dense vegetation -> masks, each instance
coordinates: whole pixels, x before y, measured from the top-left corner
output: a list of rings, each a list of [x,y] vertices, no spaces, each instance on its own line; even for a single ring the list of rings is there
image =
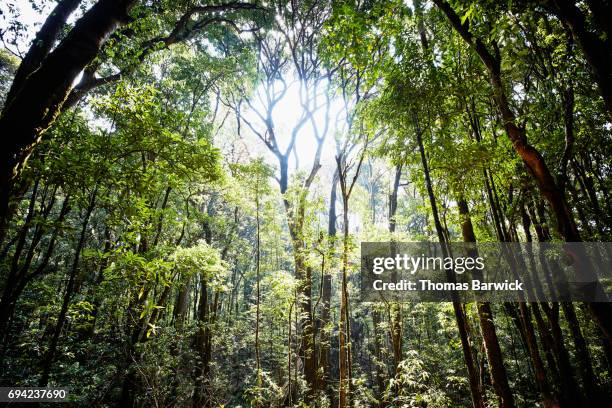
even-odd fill
[[[612,402],[612,311],[608,303],[360,303],[358,289],[360,241],[515,242],[612,240],[611,166],[612,148],[612,34],[610,2],[599,0],[494,1],[490,0],[226,1],[48,0],[30,3],[45,19],[35,28],[19,13],[29,2],[8,1],[2,7],[0,66],[1,117],[0,123],[0,381],[3,386],[71,386],[71,398],[76,406],[238,406],[559,407],[604,406]]]

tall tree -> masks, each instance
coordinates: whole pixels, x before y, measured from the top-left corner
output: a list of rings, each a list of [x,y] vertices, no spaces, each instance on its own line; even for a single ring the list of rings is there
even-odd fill
[[[140,10],[136,17],[131,16],[131,10],[140,3],[135,0],[99,0],[79,18],[67,35],[54,47],[67,19],[79,3],[79,1],[61,1],[48,17],[19,68],[0,117],[0,131],[3,135],[1,148],[2,152],[0,172],[0,238],[3,239],[12,210],[11,200],[23,190],[23,186],[19,186],[19,177],[28,158],[67,104],[72,105],[88,91],[96,87],[118,80],[153,51],[166,47],[189,38],[212,24],[228,22],[235,25],[233,16],[210,16],[215,13],[258,8],[255,4],[235,2],[216,5],[189,6],[175,23],[169,26],[170,33],[151,38],[143,41],[137,57],[127,70],[102,78],[96,77],[96,73],[101,64],[93,60],[105,58],[102,53],[108,38],[120,29],[131,23],[136,24],[152,14],[164,12],[163,9]],[[128,38],[134,35],[135,31],[123,32],[118,38]],[[75,88],[74,83],[82,73],[82,78]],[[186,24],[195,18],[197,24]]]

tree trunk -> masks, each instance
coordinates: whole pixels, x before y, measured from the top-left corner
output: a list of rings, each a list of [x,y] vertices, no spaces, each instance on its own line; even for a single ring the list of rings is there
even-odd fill
[[[558,372],[558,377],[562,384],[562,393],[565,403],[569,406],[576,406],[581,404],[582,397],[578,385],[575,380],[568,351],[565,346],[559,320],[559,304],[555,303],[551,306],[545,302],[540,303],[531,303],[538,328],[541,334],[542,341],[546,346],[546,353],[554,352],[555,360],[549,364],[550,368]],[[526,235],[527,245],[531,245],[532,241],[532,237],[529,231],[531,221],[523,206],[521,206],[521,212],[523,225]],[[541,308],[548,318],[548,325],[545,323],[539,310]],[[530,268],[535,271],[535,265]],[[530,260],[532,263],[536,260]]]
[[[395,174],[392,191],[389,197],[389,232],[394,233],[396,229],[396,217],[397,207],[398,193],[401,176],[402,168],[402,164],[398,164],[395,168]]]
[[[379,327],[381,320],[380,312],[374,308],[371,312],[372,318],[375,353],[375,381],[377,388],[376,398],[380,401],[385,393],[385,381],[387,369],[387,365],[382,352],[383,346],[382,333],[380,333]],[[385,370],[382,370],[384,366]]]
[[[348,406],[349,402],[350,383],[348,363],[349,365],[349,345],[350,339],[348,315],[348,253],[349,250],[348,245],[348,198],[343,191],[343,241],[342,264],[341,300],[340,315],[339,338],[339,364],[340,368],[339,389],[339,408],[344,408]]]
[[[479,377],[476,365],[474,361],[472,349],[469,338],[468,324],[463,306],[458,300],[453,299],[453,309],[458,328],[468,375],[472,400],[474,408],[484,408],[484,395],[483,391],[480,387]],[[448,256],[448,249],[443,227],[440,221],[439,215],[430,175],[429,168],[422,139],[422,134],[418,119],[417,113],[413,111],[413,122],[418,146],[424,173],[425,183],[428,194],[429,201],[439,242],[442,248],[444,257]],[[453,293],[453,298],[457,296]],[[454,273],[450,270],[449,273]]]
[[[510,407],[514,407],[514,402],[511,390],[508,383],[507,375],[503,360],[502,354],[493,319],[493,313],[489,302],[477,302],[477,309],[484,347],[489,365],[491,377],[491,381],[499,401],[500,408]],[[461,220],[461,227],[464,242],[476,242],[476,239],[467,203],[463,197],[459,197],[457,203]],[[479,257],[475,248],[469,255],[473,258]]]
[[[320,388],[326,391],[331,403],[334,398],[332,388],[330,383],[331,377],[330,354],[330,328],[331,314],[332,276],[328,269],[323,270],[321,289],[321,300],[320,325],[319,358],[318,365],[321,377],[319,378]],[[330,197],[329,216],[328,221],[329,257],[331,265],[335,256],[336,234],[337,234],[336,223],[337,216],[336,210],[338,175],[337,170],[333,177]]]
[[[344,408],[353,405],[352,372],[352,351],[351,330],[348,293],[349,243],[349,200],[362,165],[366,150],[367,142],[362,151],[358,166],[357,164],[352,181],[347,181],[347,174],[349,166],[347,164],[346,149],[337,152],[336,158],[337,168],[342,195],[343,211],[343,238],[341,268],[342,272],[341,293],[340,313],[339,336],[339,369],[340,373],[339,384],[339,408]]]
[[[43,134],[55,120],[61,111],[63,103],[71,90],[73,82],[82,71],[98,54],[107,37],[121,25],[128,21],[128,14],[136,0],[100,0],[81,17],[65,39],[50,53],[46,57],[40,66],[27,77],[10,102],[5,107],[0,118],[0,134],[4,135],[0,148],[0,231],[5,231],[12,211],[9,203],[17,180],[25,163],[35,147],[40,143]]]
[[[306,197],[307,191],[300,191],[297,198],[298,202],[293,206],[285,199],[285,205],[294,252],[295,275],[298,283],[298,297],[297,302],[299,308],[297,314],[299,318],[299,323],[298,327],[301,335],[300,352],[299,353],[304,362],[304,376],[309,389],[307,394],[312,397],[316,391],[317,381],[317,360],[315,351],[313,318],[312,313],[312,269],[306,265],[306,260],[305,243],[303,237],[306,206]]]
[[[131,327],[127,347],[125,367],[126,373],[122,385],[119,403],[120,407],[134,407],[137,392],[140,387],[140,381],[135,370],[134,366],[140,362],[142,357],[137,351],[136,346],[141,340],[143,333],[143,327],[146,328],[147,316],[141,313],[143,307],[148,298],[151,288],[144,279],[140,291],[138,287],[133,292],[128,309],[127,315],[140,316],[136,322],[128,323],[128,327]],[[145,252],[146,244],[138,251]]]
[[[573,303],[567,302],[560,302],[564,314],[567,321],[576,351],[578,365],[584,388],[584,394],[587,400],[596,401],[600,397],[596,385],[597,381],[593,370],[591,358],[576,315]],[[528,212],[524,211],[523,219],[525,231],[528,232],[532,219],[536,217],[533,211]],[[554,316],[554,334],[557,339],[561,339],[562,333],[559,324],[558,313]],[[564,364],[569,365],[569,357],[567,350],[562,342],[558,346],[563,354]],[[541,225],[540,230],[537,234],[539,242],[544,242],[549,240],[548,235],[541,232]],[[527,233],[527,237],[528,243],[532,241],[531,234]],[[534,219],[534,223],[541,224],[543,220]],[[542,259],[543,263],[546,260]]]
[[[394,301],[390,306],[389,314],[390,318],[390,331],[392,343],[394,360],[394,374],[398,374],[399,365],[403,358],[402,345],[403,336],[402,335],[402,320],[401,305]],[[398,193],[403,165],[398,163],[395,168],[395,174],[392,191],[389,197],[389,230],[390,234],[394,233],[396,229],[396,218],[398,199]]]
[[[545,407],[558,407],[559,403],[555,397],[548,381],[544,364],[540,356],[537,341],[535,337],[533,323],[531,319],[531,314],[530,310],[524,302],[519,302],[518,307],[518,313],[514,307],[514,304],[505,303],[505,309],[507,313],[513,320],[520,334],[524,346],[527,350],[527,354],[529,355],[533,369],[533,373],[536,385],[540,393]],[[546,231],[543,227],[540,232],[544,233]],[[510,262],[515,262],[512,258]],[[557,363],[553,362],[553,366]]]
[[[47,386],[51,369],[60,337],[65,321],[66,316],[73,293],[75,280],[77,274],[80,256],[84,246],[88,224],[95,205],[97,193],[97,186],[91,197],[83,219],[82,226],[77,246],[75,250],[75,255],[70,272],[69,279],[64,296],[63,302],[58,317],[57,322],[50,345],[42,365],[42,374],[39,382],[39,386],[43,387]]]
[[[403,351],[402,353],[403,345],[403,338],[401,305],[396,302],[392,302],[389,307],[390,329],[391,339],[393,351],[393,365],[395,375],[399,374],[399,365],[403,358]]]
[[[201,274],[201,290],[198,315],[198,326],[195,342],[195,348],[200,360],[196,363],[193,401],[194,408],[200,408],[212,406],[208,395],[209,365],[210,361],[207,352],[206,342],[207,338],[207,330],[209,310],[209,298],[207,282],[204,274]]]
[[[493,89],[496,103],[501,115],[506,133],[514,148],[537,183],[540,193],[548,202],[555,215],[557,230],[566,242],[580,242],[581,238],[573,219],[572,213],[566,201],[563,193],[558,187],[540,152],[528,143],[525,130],[516,124],[516,117],[509,104],[501,76],[501,58],[496,44],[494,44],[495,54],[491,54],[480,38],[474,36],[469,29],[469,24],[467,20],[463,22],[446,0],[433,0],[437,7],[442,10],[455,29],[465,41],[469,45],[476,51],[488,71]],[[594,319],[611,344],[612,342],[612,309],[608,303],[589,303],[589,308]],[[575,271],[579,275],[586,271],[579,265],[575,265]]]
[[[53,231],[43,258],[33,271],[26,269],[20,267],[19,274],[13,279],[6,281],[2,296],[0,300],[0,335],[2,338],[2,349],[0,353],[0,366],[1,366],[5,351],[8,346],[9,338],[10,321],[12,317],[17,303],[23,291],[29,282],[45,273],[48,264],[54,251],[57,240],[61,229],[61,225],[70,209],[70,196],[65,196],[60,212],[56,221],[57,226]]]
[[[255,333],[255,347],[257,379],[257,397],[255,406],[260,407],[260,402],[262,382],[261,370],[260,351],[260,296],[260,261],[261,251],[260,246],[261,242],[260,233],[260,203],[259,190],[257,190],[256,193],[256,237],[256,310]]]
[[[590,354],[574,309],[574,304],[567,302],[561,302],[561,307],[568,324],[576,351],[576,356],[584,388],[584,393],[589,401],[596,401],[600,399],[596,377],[594,373]]]
[[[612,70],[610,66],[612,55],[609,16],[612,11],[609,2],[597,0],[591,0],[587,2],[591,9],[594,20],[598,25],[598,29],[604,31],[608,36],[602,36],[587,27],[587,18],[578,6],[575,1],[565,0],[540,0],[544,7],[550,9],[569,29],[573,38],[583,51],[585,58],[591,67],[601,92],[608,115],[612,118]]]
[[[97,270],[94,287],[90,289],[90,295],[93,296],[92,307],[92,320],[88,330],[87,337],[91,339],[95,333],[95,329],[97,323],[100,305],[102,301],[101,296],[95,292],[102,283],[104,279],[104,272],[108,264],[108,257],[104,257],[97,268]],[[104,234],[104,243],[102,253],[106,254],[110,252],[112,246],[111,233],[109,226],[106,224]]]
[[[66,24],[68,18],[76,8],[81,0],[60,0],[46,19],[33,41],[31,46],[25,56],[22,60],[16,72],[5,102],[5,109],[20,90],[26,80],[35,70],[39,68],[45,57],[48,55]]]
[[[178,329],[182,327],[186,319],[190,301],[190,296],[192,288],[191,282],[193,278],[190,276],[186,276],[184,283],[180,286],[174,310],[175,325]],[[230,313],[231,311],[231,304],[230,306]]]

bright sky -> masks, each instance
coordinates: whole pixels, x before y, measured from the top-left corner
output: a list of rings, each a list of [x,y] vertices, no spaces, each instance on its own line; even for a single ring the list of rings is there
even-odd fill
[[[16,47],[8,45],[13,52],[25,52],[40,26],[50,11],[54,3],[50,2],[43,4],[42,13],[33,9],[30,1],[24,0],[14,0],[12,1],[0,2],[0,30],[4,31],[8,27],[9,21],[13,15],[8,10],[12,8],[16,12],[18,19],[26,28]],[[291,129],[299,120],[302,114],[299,96],[299,86],[294,78],[289,77],[287,83],[292,83],[283,99],[277,104],[273,112],[273,119],[276,126],[281,148],[285,148],[290,139]],[[297,137],[296,148],[299,158],[299,167],[303,170],[310,170],[316,149],[316,144],[312,124],[308,123],[302,127]],[[322,155],[322,164],[326,167],[335,167],[335,149],[334,138],[338,127],[336,121],[339,113],[342,109],[342,102],[336,98],[332,100],[330,112],[330,125]],[[323,130],[325,111],[322,107],[314,116],[316,126]],[[275,158],[269,156],[262,142],[255,138],[256,142],[263,149],[258,151],[266,157],[271,164],[276,164]],[[261,123],[253,112],[244,113],[257,128],[261,128]],[[290,161],[291,168],[295,168],[295,158],[292,154]],[[261,104],[254,101],[255,108],[261,109]],[[258,90],[263,92],[263,87]]]
[[[8,45],[13,52],[25,52],[33,39],[36,33],[55,4],[54,2],[46,2],[41,6],[43,10],[36,11],[29,0],[9,0],[0,2],[0,30],[4,31],[8,26],[10,20],[15,18],[25,26],[17,47]],[[301,118],[303,110],[300,103],[299,86],[294,75],[290,72],[285,76],[289,87],[283,98],[275,107],[273,111],[273,119],[280,148],[284,151],[289,142],[293,128]],[[337,133],[342,131],[346,124],[343,112],[343,103],[339,97],[334,97],[331,101],[329,117],[329,128],[324,145],[321,158],[322,168],[318,174],[324,185],[329,184],[336,166],[335,159],[335,140]],[[309,121],[302,127],[297,136],[295,149],[298,157],[297,162],[300,171],[307,172],[311,170],[317,146],[312,123]],[[245,124],[243,128],[244,141],[249,152],[252,157],[262,156],[271,166],[278,167],[278,162],[275,156],[268,151],[263,142],[256,137]],[[315,126],[321,131],[324,127],[325,119],[325,108],[323,105],[314,115]],[[263,124],[254,112],[247,110],[243,114],[253,125],[257,129],[263,130]],[[296,154],[290,154],[290,174],[295,173],[296,163]],[[262,105],[255,96],[252,102],[255,108],[264,112]],[[81,13],[77,11],[72,15],[70,20],[74,21]],[[256,90],[263,95],[263,84]],[[319,84],[320,90],[324,88],[326,84]],[[321,96],[319,104],[324,104],[324,100]],[[6,41],[12,40],[7,36]]]
[[[7,29],[14,14],[9,11],[14,7],[14,13],[18,15],[18,20],[27,27],[27,31],[24,32],[25,37],[19,41],[19,50],[24,51],[31,41],[36,31],[35,24],[39,24],[43,21],[43,17],[33,10],[29,2],[25,1],[2,1],[0,4],[0,32],[3,32]],[[17,52],[16,48],[6,43],[2,45],[8,46],[13,52]],[[12,37],[5,33],[5,41],[9,41],[13,39]]]
[[[299,86],[292,75],[288,75],[287,83],[291,83],[285,95],[275,107],[272,115],[280,149],[284,151],[287,147],[291,137],[292,130],[302,117],[303,109],[300,103]],[[335,167],[335,136],[345,122],[343,120],[337,121],[338,116],[342,117],[345,115],[340,115],[344,106],[339,98],[332,98],[329,116],[329,128],[322,152],[321,160],[324,170]],[[313,127],[309,120],[299,131],[296,141],[296,151],[299,157],[299,169],[309,171],[312,166],[317,146]],[[264,129],[263,124],[256,114],[248,108],[243,115],[258,131]],[[324,129],[325,119],[325,108],[323,105],[314,115],[315,125],[320,132]],[[264,153],[268,152],[262,142],[252,133],[248,136],[259,144],[258,152]],[[255,109],[261,112],[265,111],[263,106],[255,96],[252,103]],[[270,164],[277,164],[276,158],[270,154],[264,154]],[[290,168],[295,169],[296,162],[293,153],[290,159]],[[256,91],[263,94],[265,88],[263,83]],[[324,102],[323,98],[319,98],[322,104]]]
[[[55,4],[54,2],[46,2],[42,7],[42,11],[34,10],[30,1],[26,0],[5,0],[0,2],[0,31],[6,30],[11,20],[16,18],[25,27],[20,38],[17,39],[17,46],[4,43],[12,52],[23,53],[27,50],[37,31]],[[273,118],[280,147],[284,151],[291,137],[291,131],[302,115],[302,108],[300,103],[299,86],[294,76],[289,73],[286,77],[287,82],[290,86],[282,100],[276,105],[273,111]],[[340,97],[334,97],[331,101],[331,106],[329,116],[329,128],[324,145],[321,158],[322,167],[318,174],[322,182],[320,186],[327,190],[336,166],[335,159],[335,139],[338,133],[345,130],[346,124],[343,112],[343,104]],[[312,123],[308,122],[302,127],[297,136],[296,149],[300,170],[305,172],[310,171],[317,147]],[[270,153],[262,142],[244,124],[243,129],[244,143],[252,157],[263,156],[268,163],[277,168],[278,162],[275,156]],[[321,107],[314,115],[315,126],[320,130],[324,129],[325,113],[325,108]],[[263,124],[255,113],[247,111],[244,114],[257,129],[263,129]],[[295,154],[290,155],[290,174],[295,173],[296,161]],[[254,97],[253,106],[263,112],[262,106]],[[78,11],[71,16],[70,21],[74,22],[82,12]],[[13,40],[9,36],[5,36],[5,41]],[[262,84],[257,91],[262,92],[264,88]],[[319,103],[324,103],[323,97]],[[319,85],[322,89],[325,84]]]
[[[5,31],[11,20],[15,18],[24,26],[25,30],[21,33],[22,37],[18,39],[18,47],[6,44],[11,51],[25,53],[36,33],[52,9],[55,5],[55,2],[48,1],[42,2],[38,1],[18,0],[2,0],[0,3],[0,32]],[[70,17],[68,21],[73,22],[81,14],[78,9]],[[37,11],[32,7],[32,3],[38,3],[37,6],[41,10]],[[14,39],[11,36],[6,36],[5,41],[10,41]]]

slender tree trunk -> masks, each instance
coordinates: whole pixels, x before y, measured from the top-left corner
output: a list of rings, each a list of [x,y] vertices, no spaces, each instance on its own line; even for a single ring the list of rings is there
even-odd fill
[[[73,293],[75,279],[77,274],[80,257],[85,241],[88,223],[95,205],[97,193],[97,186],[92,195],[84,217],[78,243],[75,251],[75,255],[70,272],[69,279],[64,296],[63,302],[58,317],[57,322],[49,348],[42,364],[42,373],[39,385],[45,387],[48,383],[49,377],[59,340],[60,335],[64,325],[66,316]]]
[[[330,351],[330,334],[331,328],[329,327],[331,319],[330,308],[331,304],[332,284],[332,278],[331,274],[327,273],[323,276],[322,293],[322,304],[320,317],[321,321],[320,350],[319,368],[322,372],[322,387],[328,394],[330,401],[333,397],[332,390],[330,384],[331,374]]]
[[[563,193],[558,187],[553,176],[539,151],[528,143],[525,130],[517,125],[515,115],[511,108],[503,85],[501,73],[501,55],[495,43],[493,55],[480,38],[474,36],[470,31],[468,21],[462,21],[446,0],[433,0],[436,5],[447,17],[454,28],[465,41],[469,45],[476,51],[489,73],[490,81],[494,91],[495,101],[501,115],[506,133],[514,148],[537,183],[540,193],[548,202],[555,216],[557,230],[566,242],[580,242],[581,238],[566,200]],[[612,342],[612,307],[607,303],[589,303],[589,308],[593,317],[611,344]],[[586,272],[584,265],[575,265],[575,272],[580,275]]]
[[[48,264],[54,251],[57,240],[60,233],[62,223],[70,210],[70,196],[66,196],[61,207],[56,223],[58,226],[53,231],[42,260],[32,272],[22,267],[18,276],[6,282],[0,303],[0,337],[2,337],[2,348],[0,351],[0,366],[2,366],[4,356],[8,346],[9,338],[10,322],[14,312],[17,303],[23,291],[29,282],[45,273]]]
[[[259,338],[260,334],[260,256],[261,252],[260,247],[260,214],[259,191],[257,188],[256,195],[256,230],[257,228],[256,237],[256,312],[255,335],[255,349],[256,359],[257,381],[257,388],[258,386],[256,405],[259,408],[260,404],[262,382],[261,373],[260,350]]]
[[[339,339],[339,363],[340,367],[339,390],[339,408],[344,408],[349,406],[350,379],[348,366],[349,362],[349,345],[350,339],[348,315],[348,244],[348,198],[343,191],[343,241],[342,264],[341,301],[340,316]]]
[[[399,365],[403,358],[402,345],[402,341],[403,337],[401,305],[394,301],[389,307],[390,324],[390,328],[394,360],[393,359],[395,375],[399,374]],[[396,217],[398,201],[398,193],[403,165],[398,163],[395,168],[395,173],[392,190],[389,199],[389,231],[392,235],[395,232],[397,223],[396,221]]]
[[[479,377],[473,356],[472,347],[470,343],[469,336],[468,324],[464,309],[462,305],[458,300],[454,299],[452,303],[461,341],[463,353],[468,373],[468,379],[470,386],[471,395],[474,408],[485,408],[483,391],[480,387]],[[425,182],[438,239],[445,257],[448,255],[448,251],[446,239],[439,215],[430,175],[429,168],[422,139],[422,134],[418,119],[417,113],[413,111],[413,122],[425,178]],[[455,292],[453,297],[457,297]]]
[[[512,392],[509,386],[499,341],[493,319],[493,314],[491,306],[489,302],[477,302],[477,308],[481,331],[483,338],[483,343],[489,365],[491,377],[491,381],[496,393],[501,408],[510,407],[514,407],[514,402]],[[476,242],[476,239],[468,207],[467,202],[462,196],[457,201],[461,222],[462,233],[464,242]],[[473,250],[470,256],[474,258],[478,256],[477,250]]]
[[[128,341],[125,366],[126,373],[122,385],[119,403],[120,407],[133,407],[135,404],[136,396],[141,384],[134,367],[141,361],[142,356],[137,351],[137,346],[140,342],[143,334],[143,327],[146,327],[147,317],[145,314],[141,314],[142,309],[149,296],[151,286],[145,281],[142,282],[141,291],[138,287],[133,292],[128,309],[128,315],[140,315],[136,322],[129,322],[127,327],[131,327],[130,334]],[[140,247],[139,251],[145,252],[146,244]]]
[[[19,261],[26,242],[27,237],[35,212],[35,206],[37,198],[40,179],[37,178],[33,186],[28,207],[28,211],[23,225],[21,228],[17,237],[16,245],[10,272],[7,280],[12,282],[18,269]],[[6,251],[8,254],[8,249]]]
[[[527,350],[527,354],[529,355],[535,381],[543,401],[545,407],[550,408],[558,407],[559,403],[552,390],[546,374],[546,370],[539,351],[532,320],[531,319],[531,311],[525,302],[518,302],[518,313],[512,304],[505,303],[506,311],[512,318],[521,336],[522,341]],[[542,226],[541,233],[548,233],[545,226]]]
[[[593,369],[591,357],[578,320],[573,304],[568,302],[561,302],[561,306],[564,315],[567,321],[576,351],[576,359],[579,367],[584,389],[584,393],[587,397],[587,400],[596,401],[599,399],[599,391],[597,388],[597,381]]]
[[[347,164],[346,149],[337,152],[336,160],[343,205],[343,229],[342,264],[341,268],[342,272],[340,313],[339,338],[339,366],[340,371],[339,386],[339,408],[344,408],[353,405],[352,372],[352,348],[348,290],[349,246],[349,218],[348,214],[349,206],[349,200],[361,168],[366,151],[367,141],[353,175],[352,181],[347,180],[349,166]]]
[[[393,366],[395,375],[399,374],[399,365],[403,358],[403,351],[402,353],[403,345],[403,338],[401,305],[396,302],[389,305],[390,329],[391,339],[393,351]]]
[[[87,338],[91,338],[95,335],[95,330],[98,319],[99,310],[101,302],[101,296],[95,292],[104,280],[104,271],[108,265],[108,257],[104,257],[101,261],[97,269],[96,277],[94,281],[95,285],[90,291],[90,295],[93,296],[92,306],[92,310],[91,314],[93,318],[89,327],[87,335]],[[106,225],[104,233],[104,240],[103,253],[107,255],[110,251],[112,245],[110,228]]]
[[[192,278],[191,276],[187,276],[182,284],[179,289],[174,310],[175,327],[180,328],[184,325],[187,316],[190,300],[190,296],[192,288],[192,283],[191,285]],[[231,304],[229,310],[231,313]]]
[[[206,278],[203,273],[201,276],[201,290],[198,315],[198,325],[197,334],[195,340],[195,347],[200,359],[196,365],[195,376],[193,403],[194,408],[205,408],[211,406],[211,402],[208,393],[208,389],[209,361],[206,350],[207,329],[209,310],[209,296]]]
[[[573,340],[576,351],[577,359],[584,388],[585,399],[594,401],[598,399],[597,382],[593,370],[591,358],[577,318],[573,304],[568,302],[560,302],[561,308],[566,318]],[[563,364],[569,368],[569,375],[573,376],[569,360],[569,354],[563,343],[561,329],[559,325],[558,311],[555,315],[551,315],[555,339],[556,337],[557,346],[562,354]],[[523,221],[528,243],[533,240],[529,232],[529,228],[535,215],[533,211],[524,211]],[[548,241],[548,234],[542,232],[541,225],[543,221],[536,218],[533,225],[540,225],[536,233],[540,242]],[[568,371],[567,367],[564,371]]]
[[[291,203],[287,197],[282,198],[284,205],[290,232],[294,254],[295,275],[298,282],[298,303],[300,312],[295,314],[299,317],[299,324],[297,329],[301,335],[300,351],[299,355],[304,359],[304,374],[308,389],[308,399],[312,398],[316,392],[317,384],[317,357],[315,351],[314,326],[312,312],[312,282],[311,271],[306,266],[305,242],[303,237],[307,195],[309,184],[297,192],[297,203]],[[288,190],[288,156],[279,156],[280,174],[279,183],[281,194],[286,194]]]
[[[321,376],[320,381],[321,387],[327,394],[331,404],[333,404],[334,394],[330,383],[331,377],[330,350],[330,333],[332,284],[332,277],[328,267],[323,270],[321,289],[320,335],[319,348],[319,360],[318,365]],[[328,264],[333,265],[333,260],[335,256],[336,234],[337,234],[336,223],[337,216],[336,211],[338,174],[336,169],[332,182],[329,211],[328,226],[329,252],[328,256],[329,260]]]
[[[554,358],[552,362],[549,362],[549,369],[554,371],[553,375],[558,372],[558,377],[562,384],[561,390],[565,403],[569,406],[576,406],[581,404],[582,397],[578,385],[575,380],[568,352],[565,346],[559,320],[559,303],[553,303],[552,307],[546,302],[540,303],[532,303],[532,308],[541,337],[545,348],[546,354],[554,353]],[[527,245],[531,245],[532,241],[532,237],[529,230],[531,221],[526,211],[521,207],[522,220],[527,240]],[[548,320],[548,324],[546,324],[540,312],[540,308],[544,311]],[[535,271],[535,265],[531,269]],[[534,263],[535,259],[530,261]]]
[[[312,314],[312,283],[311,268],[307,267],[306,262],[305,244],[303,236],[306,206],[306,198],[307,190],[298,192],[297,204],[293,206],[285,199],[285,205],[294,252],[295,273],[298,284],[298,297],[297,301],[299,306],[299,323],[298,328],[301,332],[300,355],[303,359],[304,363],[304,374],[306,382],[308,386],[308,395],[311,399],[316,391],[317,375],[317,360],[315,351],[314,334],[314,328]]]
[[[401,176],[403,165],[398,163],[395,168],[395,174],[392,191],[389,197],[389,232],[394,233],[397,225],[396,218],[398,199],[398,193]]]
[[[554,396],[547,378],[544,365],[539,354],[537,342],[535,335],[535,329],[533,326],[531,319],[531,314],[526,304],[522,302],[519,305],[519,312],[526,336],[527,347],[534,367],[536,383],[537,385],[543,400],[544,407],[549,408],[555,408],[560,406],[558,402]]]
[[[576,406],[584,404],[585,399],[581,392],[574,376],[574,369],[570,361],[570,356],[565,344],[563,334],[559,320],[559,303],[554,303],[551,307],[542,303],[542,307],[547,315],[550,328],[550,332],[553,342],[552,346],[557,359],[563,389],[562,393],[566,402],[570,406]],[[587,396],[588,399],[596,400],[596,393]]]
[[[387,369],[383,370],[383,367],[387,367],[382,351],[383,347],[382,333],[380,333],[379,325],[380,325],[382,319],[378,310],[373,309],[371,312],[372,318],[374,340],[375,352],[375,381],[377,388],[376,398],[380,401],[385,392],[385,378]],[[382,402],[378,405],[382,405]]]
[[[592,30],[587,27],[587,17],[578,6],[575,1],[565,0],[539,0],[543,5],[554,13],[569,29],[573,38],[582,50],[587,61],[592,69],[601,92],[608,115],[612,118],[612,70],[609,65],[612,57],[610,24],[608,18],[612,10],[608,1],[592,0],[587,2],[592,12],[592,16],[598,26],[597,29],[606,32],[606,36],[598,35],[597,30]]]
[[[293,400],[292,375],[292,323],[293,301],[290,305],[288,316],[288,327],[287,346],[288,350],[287,359],[287,377],[288,381],[287,392],[288,405],[292,407]]]

